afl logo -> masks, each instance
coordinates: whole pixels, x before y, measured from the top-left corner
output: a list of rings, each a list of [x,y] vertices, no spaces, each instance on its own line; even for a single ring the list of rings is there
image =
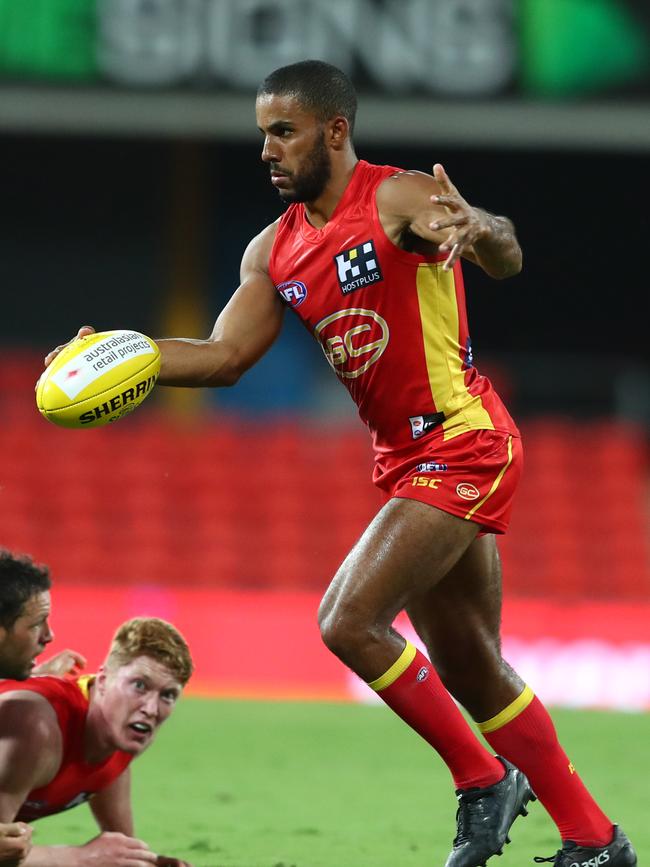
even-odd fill
[[[307,287],[303,282],[295,280],[280,283],[276,288],[279,292],[286,303],[295,309],[304,301],[307,296]]]
[[[374,311],[360,308],[351,308],[336,312],[322,319],[315,327],[314,332],[331,366],[340,377],[347,379],[354,379],[366,372],[382,355],[389,343],[389,328],[385,320]]]
[[[479,491],[472,483],[459,483],[456,488],[456,491],[459,497],[466,500],[476,500],[480,495]]]

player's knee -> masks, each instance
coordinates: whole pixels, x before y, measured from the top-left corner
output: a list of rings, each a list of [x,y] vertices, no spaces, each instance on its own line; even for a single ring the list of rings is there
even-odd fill
[[[346,663],[363,642],[368,630],[366,621],[361,612],[350,606],[343,604],[326,605],[324,601],[319,611],[319,626],[322,639],[327,648]]]
[[[335,608],[319,612],[319,626],[321,637],[325,645],[331,652],[340,657],[344,655],[347,642],[347,638],[348,628],[345,622],[337,617]]]

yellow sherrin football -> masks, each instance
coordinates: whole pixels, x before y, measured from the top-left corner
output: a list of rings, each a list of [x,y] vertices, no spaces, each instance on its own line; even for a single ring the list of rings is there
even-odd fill
[[[39,411],[49,421],[66,428],[95,428],[117,420],[135,409],[152,391],[160,371],[160,352],[155,342],[141,333],[130,330],[115,330],[88,335],[76,340],[63,349],[41,376],[37,386],[36,400]]]

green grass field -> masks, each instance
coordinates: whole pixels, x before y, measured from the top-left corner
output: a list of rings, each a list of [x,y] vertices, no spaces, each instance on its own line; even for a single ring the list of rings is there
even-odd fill
[[[447,770],[430,748],[383,707],[346,704],[234,702],[184,698],[151,750],[134,764],[134,799],[137,833],[157,851],[185,858],[198,867],[443,867],[454,832],[455,800]],[[650,765],[650,715],[563,711],[554,714],[564,744],[580,773],[613,819],[620,821],[637,848],[641,867],[650,853],[650,823],[648,816]],[[558,846],[555,829],[539,804],[533,804],[528,819],[519,819],[512,830],[513,844],[489,864],[501,867],[525,867],[535,855],[551,856]],[[82,843],[96,833],[88,808],[84,806],[36,824],[36,843]]]

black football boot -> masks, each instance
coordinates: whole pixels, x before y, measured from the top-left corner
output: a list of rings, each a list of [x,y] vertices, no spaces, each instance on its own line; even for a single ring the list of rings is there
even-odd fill
[[[489,787],[463,790],[457,790],[458,807],[457,816],[457,834],[453,842],[453,848],[445,863],[445,867],[485,867],[486,861],[495,854],[500,855],[505,844],[510,842],[508,832],[518,815],[527,816],[526,804],[536,799],[525,775],[505,759],[497,757],[506,769],[505,778]]]
[[[625,834],[618,826],[614,826],[615,830],[613,838],[608,846],[597,848],[582,847],[571,841],[565,841],[562,848],[556,855],[549,858],[537,857],[533,860],[537,863],[551,862],[556,867],[606,867],[635,867],[637,863],[637,857],[631,843]]]

